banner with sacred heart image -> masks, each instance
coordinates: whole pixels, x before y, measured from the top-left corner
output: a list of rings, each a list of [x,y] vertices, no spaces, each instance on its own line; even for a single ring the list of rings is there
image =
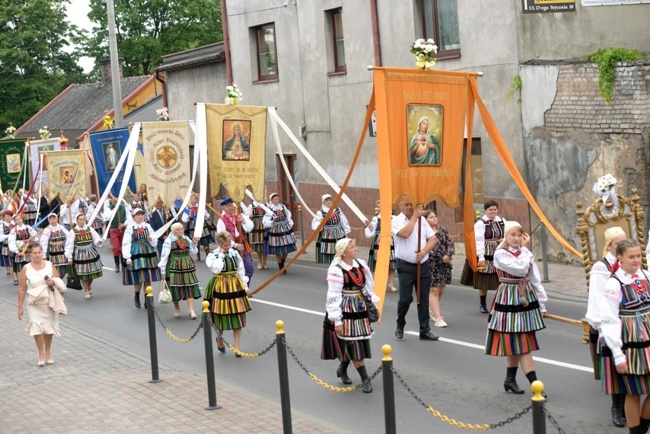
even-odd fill
[[[263,198],[265,181],[266,107],[216,104],[205,104],[206,108],[207,136],[209,169],[212,193],[218,192],[222,184],[230,197],[237,203],[243,200],[246,189],[250,190],[256,198]]]
[[[146,162],[145,166],[147,193],[151,207],[160,198],[167,207],[171,206],[177,198],[183,198],[190,187],[191,176],[190,167],[190,136],[189,125],[187,121],[161,121],[159,122],[143,122],[142,126],[144,158]]]
[[[83,161],[85,150],[61,150],[59,151],[48,151],[47,158],[47,166],[49,186],[49,196],[50,200],[58,196],[63,201],[70,198],[86,197],[87,192],[86,185],[86,180],[85,165]]]

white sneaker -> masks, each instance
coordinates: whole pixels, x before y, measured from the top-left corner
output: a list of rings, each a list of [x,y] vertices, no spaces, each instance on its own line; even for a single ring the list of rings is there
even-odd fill
[[[444,317],[439,317],[441,318],[436,319],[434,323],[435,328],[436,327],[443,328],[448,326],[446,322],[444,321]]]

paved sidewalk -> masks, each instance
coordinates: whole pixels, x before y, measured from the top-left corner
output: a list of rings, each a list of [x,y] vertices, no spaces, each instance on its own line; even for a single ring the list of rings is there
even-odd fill
[[[37,353],[33,340],[24,329],[28,320],[18,321],[16,305],[0,300],[0,327],[3,331],[0,347],[0,433],[122,433],[145,432],[168,433],[196,432],[263,433],[282,433],[281,404],[260,397],[245,390],[217,381],[217,399],[221,409],[213,411],[203,410],[208,404],[205,376],[193,376],[160,366],[160,376],[165,381],[155,384],[149,383],[151,368],[148,360],[126,352],[120,347],[82,330],[76,329],[62,322],[62,337],[54,339],[53,349],[54,365],[37,368]],[[342,433],[342,429],[292,410],[293,431],[297,433]]]

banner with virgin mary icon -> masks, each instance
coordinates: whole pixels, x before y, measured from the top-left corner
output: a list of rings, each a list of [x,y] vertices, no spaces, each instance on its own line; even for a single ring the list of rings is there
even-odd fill
[[[243,200],[245,192],[247,188],[251,191],[254,197],[261,201],[264,196],[265,170],[266,119],[267,107],[216,104],[205,104],[206,110],[208,152],[209,170],[212,193],[218,192],[223,185],[230,197],[237,203]]]

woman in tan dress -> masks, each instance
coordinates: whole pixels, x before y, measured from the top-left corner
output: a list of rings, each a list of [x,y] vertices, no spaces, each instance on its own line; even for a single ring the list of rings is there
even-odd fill
[[[37,242],[31,242],[28,246],[27,250],[32,259],[30,263],[26,264],[21,271],[19,279],[18,310],[18,317],[21,321],[24,313],[23,308],[24,302],[27,297],[27,309],[30,321],[27,329],[34,338],[38,351],[38,366],[43,367],[45,363],[49,365],[54,364],[51,354],[51,346],[54,335],[60,336],[58,316],[68,314],[61,295],[67,289],[59,276],[57,269],[48,261],[43,258],[41,245]]]

